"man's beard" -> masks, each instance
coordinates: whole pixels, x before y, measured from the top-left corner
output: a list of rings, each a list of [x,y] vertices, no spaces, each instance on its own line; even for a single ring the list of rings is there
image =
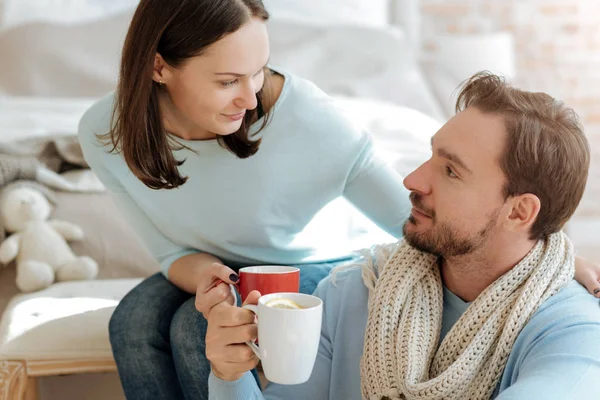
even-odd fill
[[[436,222],[435,212],[423,207],[420,195],[413,192],[411,195],[411,199],[414,205],[419,209],[427,213],[431,217],[433,225],[431,229],[423,232],[409,232],[406,226],[410,223],[417,225],[417,222],[414,216],[410,215],[403,228],[404,237],[408,244],[417,249],[437,256],[446,258],[464,255],[472,253],[482,247],[495,226],[499,210],[493,213],[485,227],[478,232],[465,238],[460,235],[458,231],[447,223],[443,222]]]

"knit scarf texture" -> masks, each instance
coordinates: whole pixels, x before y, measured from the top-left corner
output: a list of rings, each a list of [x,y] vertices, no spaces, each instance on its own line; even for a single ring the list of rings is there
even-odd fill
[[[364,259],[362,275],[369,292],[369,309],[361,367],[361,385],[363,398],[370,400],[431,399],[489,399],[495,390],[517,337],[540,305],[570,282],[574,275],[574,256],[572,244],[563,232],[559,232],[536,244],[523,260],[485,289],[472,303],[439,344],[443,310],[443,289],[437,257],[413,248],[403,240],[396,244],[374,248],[375,254]]]

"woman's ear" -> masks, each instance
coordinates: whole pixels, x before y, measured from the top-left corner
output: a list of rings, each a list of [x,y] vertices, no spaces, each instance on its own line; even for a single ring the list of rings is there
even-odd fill
[[[154,60],[153,71],[153,75],[152,79],[156,82],[161,85],[166,85],[171,78],[170,66],[168,65],[160,54],[161,53],[156,53]]]

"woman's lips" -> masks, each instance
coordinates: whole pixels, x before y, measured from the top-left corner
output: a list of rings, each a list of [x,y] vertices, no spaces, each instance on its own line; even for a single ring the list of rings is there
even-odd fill
[[[243,118],[245,114],[245,111],[240,113],[234,114],[222,114],[226,117],[232,120],[233,121],[237,121]]]

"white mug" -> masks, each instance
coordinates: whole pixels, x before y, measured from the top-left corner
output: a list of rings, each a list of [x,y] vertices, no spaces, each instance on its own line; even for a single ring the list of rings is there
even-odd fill
[[[266,378],[271,382],[290,385],[304,383],[309,379],[313,369],[317,354],[320,340],[322,316],[322,300],[315,296],[296,293],[274,293],[260,297],[257,305],[247,305],[243,307],[257,314],[258,324],[258,345],[252,342],[246,342],[261,360]],[[265,304],[276,298],[285,298],[293,301],[303,308],[300,309],[287,309],[270,307]]]

